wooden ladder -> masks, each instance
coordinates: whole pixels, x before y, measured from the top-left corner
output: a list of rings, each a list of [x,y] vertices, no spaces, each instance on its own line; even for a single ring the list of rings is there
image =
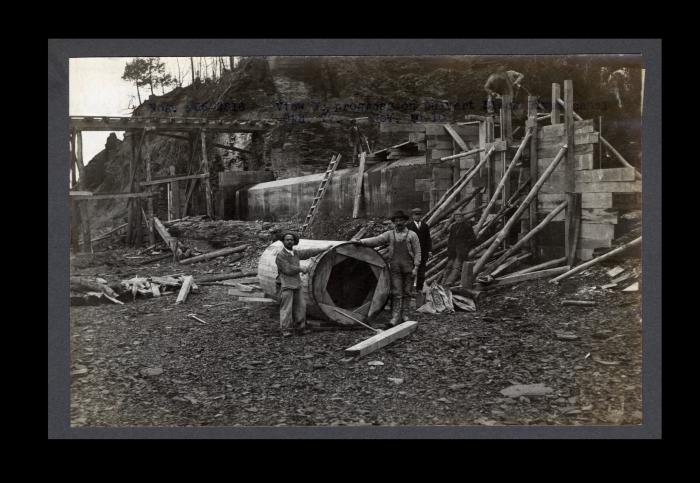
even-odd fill
[[[341,157],[340,153],[336,156],[332,156],[330,163],[322,181],[321,182],[312,203],[301,230],[301,234],[302,238],[306,229],[312,222],[315,215],[319,203],[323,197],[330,181],[339,163]]]

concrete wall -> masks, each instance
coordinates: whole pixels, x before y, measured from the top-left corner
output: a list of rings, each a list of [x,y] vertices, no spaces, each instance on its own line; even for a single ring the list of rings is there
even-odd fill
[[[363,177],[364,196],[361,206],[361,216],[387,216],[392,212],[398,210],[407,211],[418,206],[427,211],[430,207],[431,191],[444,180],[450,182],[452,175],[452,166],[440,167],[426,164],[425,157],[418,156],[391,162],[382,162],[368,168]],[[291,217],[297,215],[300,220],[304,219],[312,203],[324,175],[324,173],[257,184],[247,189],[247,208],[246,219],[278,219]],[[316,214],[321,217],[334,216],[343,217],[352,215],[353,205],[357,175],[357,168],[351,168],[336,171]]]

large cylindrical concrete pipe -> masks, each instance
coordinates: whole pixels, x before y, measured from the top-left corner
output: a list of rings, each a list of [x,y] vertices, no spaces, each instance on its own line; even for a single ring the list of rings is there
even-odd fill
[[[307,314],[315,318],[331,321],[343,325],[358,325],[354,318],[366,323],[382,312],[390,294],[390,282],[389,269],[385,261],[374,249],[343,241],[329,241],[301,239],[295,249],[322,248],[332,244],[332,248],[308,260],[302,260],[301,264],[309,269],[307,274],[301,273],[302,289],[307,305]],[[258,277],[261,288],[269,297],[279,300],[277,276],[276,256],[283,247],[282,241],[276,241],[265,250],[260,258],[258,268]]]

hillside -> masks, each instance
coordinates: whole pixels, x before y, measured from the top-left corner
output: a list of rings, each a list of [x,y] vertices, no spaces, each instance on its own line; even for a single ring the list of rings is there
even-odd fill
[[[276,119],[277,123],[258,139],[248,134],[209,135],[208,157],[223,169],[272,170],[278,179],[323,171],[333,153],[343,154],[342,168],[352,161],[353,141],[351,118],[366,118],[358,124],[372,147],[384,147],[395,139],[379,136],[378,122],[458,122],[468,114],[483,114],[485,110],[483,85],[488,75],[500,67],[517,70],[525,75],[524,85],[531,93],[540,95],[544,107],[548,108],[552,82],[574,79],[576,111],[585,118],[604,117],[605,134],[631,162],[640,165],[641,155],[634,131],[639,129],[640,70],[638,62],[615,56],[584,57],[571,56],[491,57],[444,56],[440,57],[290,57],[246,58],[216,81],[208,80],[177,88],[161,96],[152,96],[134,111],[135,116],[189,116],[246,120]],[[123,141],[111,136],[105,149],[90,161],[86,171],[87,189],[94,191],[128,191],[132,138],[127,134]],[[150,160],[154,176],[166,176],[173,165],[178,174],[190,172],[188,141],[148,135],[141,153]],[[601,67],[615,69],[624,66],[630,69],[630,82],[624,94],[624,108],[619,109],[601,81]],[[106,201],[94,205],[95,227],[112,225],[126,214],[125,202]],[[233,152],[213,147],[212,143],[231,145],[251,152]],[[522,89],[515,101],[525,103],[527,93]],[[196,153],[193,165],[198,165],[200,153]],[[514,111],[515,120],[519,114],[517,107]]]

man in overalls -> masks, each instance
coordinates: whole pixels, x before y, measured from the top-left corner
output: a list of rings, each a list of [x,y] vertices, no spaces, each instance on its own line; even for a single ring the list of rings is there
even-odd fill
[[[390,219],[394,224],[394,229],[385,232],[378,236],[359,240],[359,244],[370,247],[382,246],[387,245],[389,249],[386,255],[390,268],[392,292],[392,316],[386,327],[392,327],[403,321],[407,321],[409,317],[403,314],[403,309],[407,311],[414,282],[421,260],[421,250],[418,235],[413,231],[407,229],[408,216],[401,211],[397,211]]]

